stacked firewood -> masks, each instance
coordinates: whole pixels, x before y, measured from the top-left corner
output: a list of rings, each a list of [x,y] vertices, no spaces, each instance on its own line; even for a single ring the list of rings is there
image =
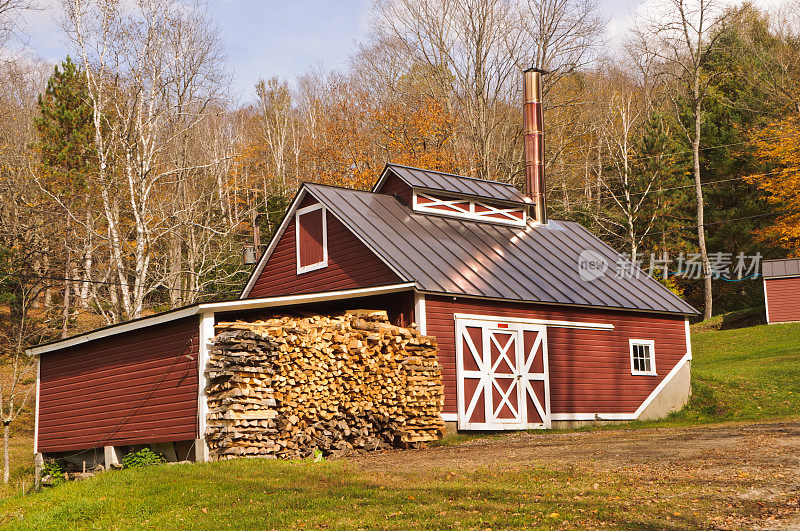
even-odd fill
[[[420,335],[417,331],[390,325],[384,312],[359,311],[338,316],[276,317],[251,321],[221,322],[216,327],[217,333],[206,370],[208,407],[207,438],[210,452],[218,458],[245,456],[272,456],[282,458],[300,458],[317,454],[338,456],[362,451],[411,446],[440,438],[444,429],[441,414],[443,391],[435,338]]]

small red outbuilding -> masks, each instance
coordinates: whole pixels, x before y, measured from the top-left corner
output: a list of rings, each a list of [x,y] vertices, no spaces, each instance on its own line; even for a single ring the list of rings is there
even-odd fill
[[[767,322],[770,324],[790,322],[800,322],[800,259],[784,259],[782,260],[767,260],[762,263],[762,270]]]

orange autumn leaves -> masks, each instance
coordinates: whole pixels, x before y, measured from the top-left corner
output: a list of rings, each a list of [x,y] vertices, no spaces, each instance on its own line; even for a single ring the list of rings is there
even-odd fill
[[[776,241],[789,250],[794,257],[800,256],[800,117],[792,117],[765,127],[755,135],[754,143],[758,160],[774,166],[774,170],[765,174],[751,176],[751,180],[767,193],[769,201],[783,206],[784,213],[779,216],[771,226],[761,230],[762,239]]]
[[[275,131],[270,138],[287,137],[284,176],[279,175],[276,166],[265,162],[274,150],[269,136],[255,131],[245,135],[246,141],[241,150],[242,162],[252,170],[269,178],[289,184],[287,192],[303,181],[364,189],[370,188],[386,163],[391,162],[452,172],[456,170],[456,159],[453,140],[455,119],[448,108],[448,99],[407,88],[388,93],[371,90],[345,79],[335,79],[326,83],[313,92],[300,95],[292,103],[291,116],[287,122],[288,132]],[[250,123],[259,124],[258,108]]]
[[[426,95],[419,95],[410,102],[406,101],[393,102],[378,111],[376,120],[386,134],[383,139],[385,152],[390,155],[390,160],[395,163],[452,173],[456,171],[456,159],[453,147],[454,121],[445,105],[445,100]]]
[[[304,158],[310,167],[306,179],[326,184],[366,189],[372,185],[385,164],[389,162],[440,170],[455,171],[455,158],[453,147],[453,120],[443,100],[424,95],[403,95],[397,98],[379,97],[341,81],[331,87],[326,101],[321,103],[323,110],[316,137],[307,139]]]

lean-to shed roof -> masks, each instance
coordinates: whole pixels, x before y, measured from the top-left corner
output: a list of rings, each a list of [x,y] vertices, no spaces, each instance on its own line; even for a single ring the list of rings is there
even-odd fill
[[[765,260],[762,264],[762,274],[764,278],[776,278],[783,277],[800,276],[800,259],[783,259],[781,260]]]

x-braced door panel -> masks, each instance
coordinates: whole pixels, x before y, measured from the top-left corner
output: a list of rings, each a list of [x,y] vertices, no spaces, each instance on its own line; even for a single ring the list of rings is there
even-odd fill
[[[549,404],[549,383],[547,377],[547,351],[546,330],[544,326],[514,322],[510,323],[489,318],[485,320],[471,319],[456,319],[459,425],[460,429],[515,429],[542,428],[550,426]]]

